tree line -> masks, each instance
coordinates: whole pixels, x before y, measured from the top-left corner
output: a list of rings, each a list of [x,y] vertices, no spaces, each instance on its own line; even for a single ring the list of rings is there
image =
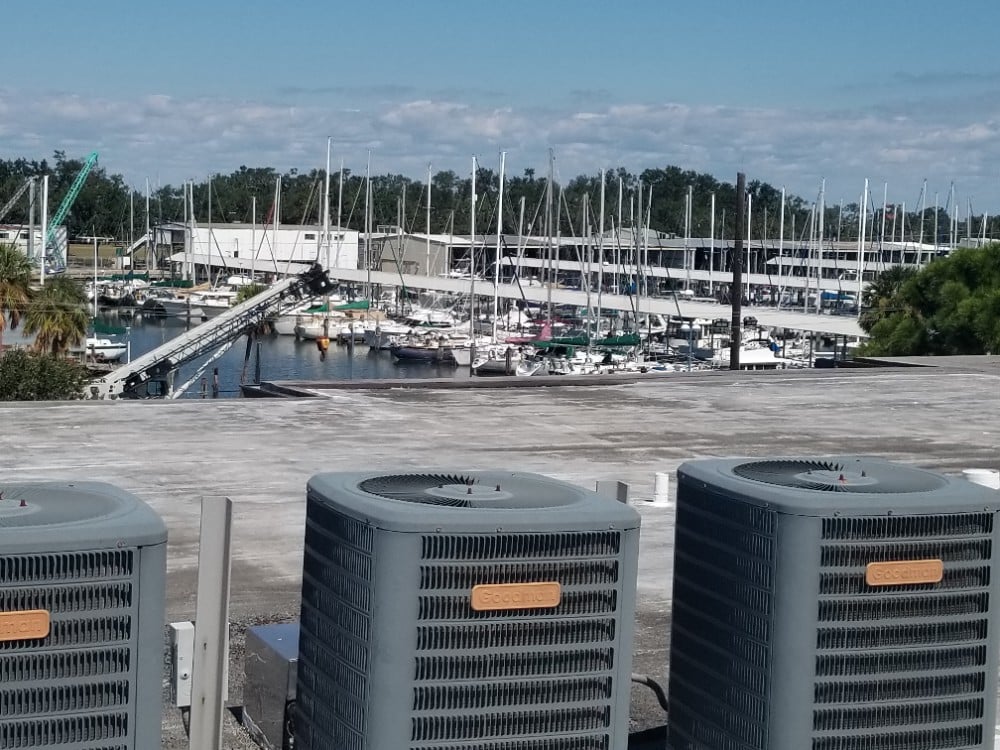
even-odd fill
[[[688,189],[691,193],[690,235],[708,237],[713,224],[712,199],[715,195],[714,231],[717,238],[731,241],[734,236],[736,185],[673,165],[634,173],[620,167],[606,173],[605,229],[644,225],[669,235],[685,236]],[[228,175],[218,174],[192,185],[195,218],[202,222],[269,222],[274,215],[275,184],[281,179],[280,219],[283,224],[316,224],[321,222],[325,176],[324,169],[278,171],[271,167],[240,167]],[[596,233],[599,223],[600,175],[581,175],[560,183],[528,168],[522,174],[505,177],[502,225],[506,233],[543,234],[548,227],[565,235],[583,235],[585,220]],[[142,235],[146,222],[146,194],[127,185],[120,174],[109,174],[99,163],[90,173],[65,222],[70,238],[95,235],[126,242]],[[371,175],[369,198],[372,228],[402,225],[406,231],[427,231],[427,183],[399,174]],[[57,150],[52,160],[0,159],[0,206],[30,177],[50,176],[50,211],[59,205],[84,163]],[[471,176],[444,169],[431,176],[430,232],[469,234],[471,222]],[[337,222],[337,205],[341,206],[341,226],[361,231],[365,230],[366,176],[346,170],[331,174],[331,223]],[[781,229],[781,190],[764,182],[749,179],[750,233],[754,241],[777,238]],[[905,213],[906,242],[934,242],[935,228],[941,245],[948,241],[951,223],[947,207],[929,207],[920,212],[911,208]],[[786,195],[783,237],[790,241],[807,242],[820,225],[815,198]],[[481,165],[476,173],[476,232],[495,232],[499,203],[499,173]],[[822,222],[825,240],[857,241],[861,208],[856,202],[825,206]],[[184,220],[184,186],[167,185],[154,188],[149,198],[149,225]],[[868,203],[868,236],[879,241],[884,207],[872,201]],[[885,212],[886,233],[899,237],[904,218],[900,206],[889,206]],[[983,216],[960,220],[959,236],[981,236]],[[27,224],[28,208],[26,196],[10,211],[5,223]],[[1000,237],[1000,218],[989,217],[986,238]]]

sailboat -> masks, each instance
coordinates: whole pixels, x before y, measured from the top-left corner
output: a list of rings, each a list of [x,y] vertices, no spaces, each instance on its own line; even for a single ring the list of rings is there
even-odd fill
[[[116,326],[110,326],[101,322],[96,317],[92,318],[91,331],[86,337],[82,345],[71,348],[70,352],[94,362],[107,363],[119,361],[129,350],[129,342],[113,339],[108,336],[126,334],[127,330]]]
[[[126,354],[128,347],[126,343],[117,341],[107,338],[99,338],[96,336],[87,336],[83,349],[77,351],[82,351],[91,359],[98,362],[114,362],[118,361]]]

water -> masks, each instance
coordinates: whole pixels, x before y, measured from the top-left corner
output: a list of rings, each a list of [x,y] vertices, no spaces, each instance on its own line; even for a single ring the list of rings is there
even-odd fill
[[[395,363],[388,351],[372,352],[362,343],[356,344],[352,358],[349,347],[331,342],[325,361],[321,359],[314,341],[297,341],[295,337],[272,334],[260,338],[260,378],[265,381],[288,380],[315,380],[319,381],[400,378],[424,378],[469,377],[468,368],[408,362],[404,364]],[[183,321],[175,319],[146,319],[140,313],[129,319],[116,311],[105,311],[98,316],[105,324],[130,327],[131,355],[133,359],[160,346],[188,329]],[[246,352],[246,337],[235,342],[225,354],[209,365],[203,374],[205,394],[211,398],[213,368],[219,368],[219,397],[239,397]],[[175,379],[175,387],[179,387],[194,375],[207,356],[181,368]],[[184,398],[202,398],[202,381],[199,377],[184,394]],[[255,381],[255,351],[246,365],[246,383]]]

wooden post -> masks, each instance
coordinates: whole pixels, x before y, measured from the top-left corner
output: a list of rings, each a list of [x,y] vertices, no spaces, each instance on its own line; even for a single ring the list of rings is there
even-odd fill
[[[730,292],[732,309],[730,340],[730,370],[740,370],[741,329],[742,295],[742,256],[746,197],[745,196],[745,174],[741,172],[737,174],[736,195],[736,216],[734,232],[734,249],[732,257],[732,283]]]

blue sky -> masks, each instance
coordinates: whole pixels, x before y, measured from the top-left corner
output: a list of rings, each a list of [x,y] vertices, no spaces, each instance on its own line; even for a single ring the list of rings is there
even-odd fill
[[[242,164],[304,169],[323,164],[326,136],[333,136],[336,160],[359,172],[370,147],[374,171],[423,176],[428,165],[466,173],[472,153],[492,165],[500,148],[507,151],[510,170],[545,169],[547,149],[553,148],[560,177],[621,165],[633,170],[675,165],[732,181],[737,170],[811,200],[825,177],[830,201],[857,201],[866,177],[880,189],[888,181],[890,200],[915,206],[924,178],[944,202],[953,181],[962,212],[970,199],[976,212],[1000,210],[1000,64],[992,37],[1000,26],[1000,1],[967,0],[952,7],[924,0],[812,3],[760,0],[754,3],[561,0],[368,2],[215,0],[139,3],[118,1],[4,0],[0,68],[0,156],[42,158],[59,148],[77,156],[98,149],[103,167],[140,186],[147,176],[160,184],[232,170]]]

